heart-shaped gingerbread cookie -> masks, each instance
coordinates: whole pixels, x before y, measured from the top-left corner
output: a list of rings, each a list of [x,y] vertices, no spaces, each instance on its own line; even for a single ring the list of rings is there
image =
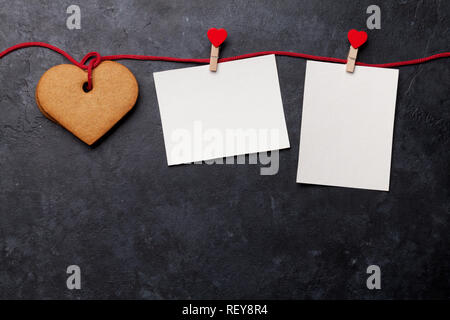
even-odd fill
[[[87,80],[87,72],[76,66],[67,64],[58,65],[46,71],[39,81],[36,90],[36,100],[39,108],[46,117],[58,123],[87,144],[92,145],[109,130],[124,116],[132,109],[136,102],[138,95],[138,84],[133,74],[124,66],[118,63],[110,61],[103,61],[93,71],[93,89],[88,92],[84,91],[83,86]]]

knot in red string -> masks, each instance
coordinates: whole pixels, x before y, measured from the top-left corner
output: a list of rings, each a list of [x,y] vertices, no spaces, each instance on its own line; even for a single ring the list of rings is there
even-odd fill
[[[92,70],[98,66],[101,63],[102,59],[101,55],[97,52],[90,52],[84,56],[80,63],[80,67],[83,69],[87,70],[88,74],[88,80],[87,89],[88,91],[92,90],[93,86],[92,81]],[[87,66],[85,65],[87,61],[92,58],[93,58]]]

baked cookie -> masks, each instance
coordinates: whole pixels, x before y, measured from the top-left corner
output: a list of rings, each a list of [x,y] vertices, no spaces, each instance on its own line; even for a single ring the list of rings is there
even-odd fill
[[[128,112],[132,109],[136,102],[138,95],[138,84],[134,76],[129,69],[118,63],[110,61],[102,61],[92,72],[93,89],[86,93],[82,86],[87,82],[87,72],[74,65],[64,64],[53,67],[44,73],[39,82],[36,89],[36,101],[39,108],[44,115],[51,120],[58,123],[87,144],[92,145],[118,122]]]

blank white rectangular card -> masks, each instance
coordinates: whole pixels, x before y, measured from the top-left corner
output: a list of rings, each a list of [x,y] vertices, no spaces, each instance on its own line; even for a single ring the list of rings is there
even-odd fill
[[[297,183],[303,183],[358,188],[388,191],[389,187],[392,145],[394,119],[398,78],[398,70],[370,67],[356,66],[354,73],[347,73],[343,64],[307,61],[301,127]]]
[[[217,72],[211,72],[208,65],[158,72],[154,72],[155,83],[161,118],[168,165],[173,165],[245,154],[282,149],[290,147],[288,137],[278,78],[276,62],[274,54],[242,60],[220,63]]]

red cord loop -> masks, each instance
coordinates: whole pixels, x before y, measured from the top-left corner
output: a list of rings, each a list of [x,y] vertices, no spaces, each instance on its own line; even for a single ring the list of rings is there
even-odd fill
[[[88,80],[87,89],[88,91],[92,90],[93,86],[92,77],[92,70],[100,64],[102,59],[100,54],[97,52],[91,52],[87,54],[86,54],[81,61],[80,64],[82,69],[87,69],[88,76]],[[91,60],[88,66],[85,65],[87,61],[94,57],[96,57],[95,58]]]
[[[97,52],[91,52],[87,54],[86,54],[81,61],[80,64],[83,65],[83,69],[87,69],[88,67],[84,65],[89,59],[95,56],[93,68],[97,67],[100,63],[102,59],[101,55]],[[91,62],[92,64],[92,61]]]

